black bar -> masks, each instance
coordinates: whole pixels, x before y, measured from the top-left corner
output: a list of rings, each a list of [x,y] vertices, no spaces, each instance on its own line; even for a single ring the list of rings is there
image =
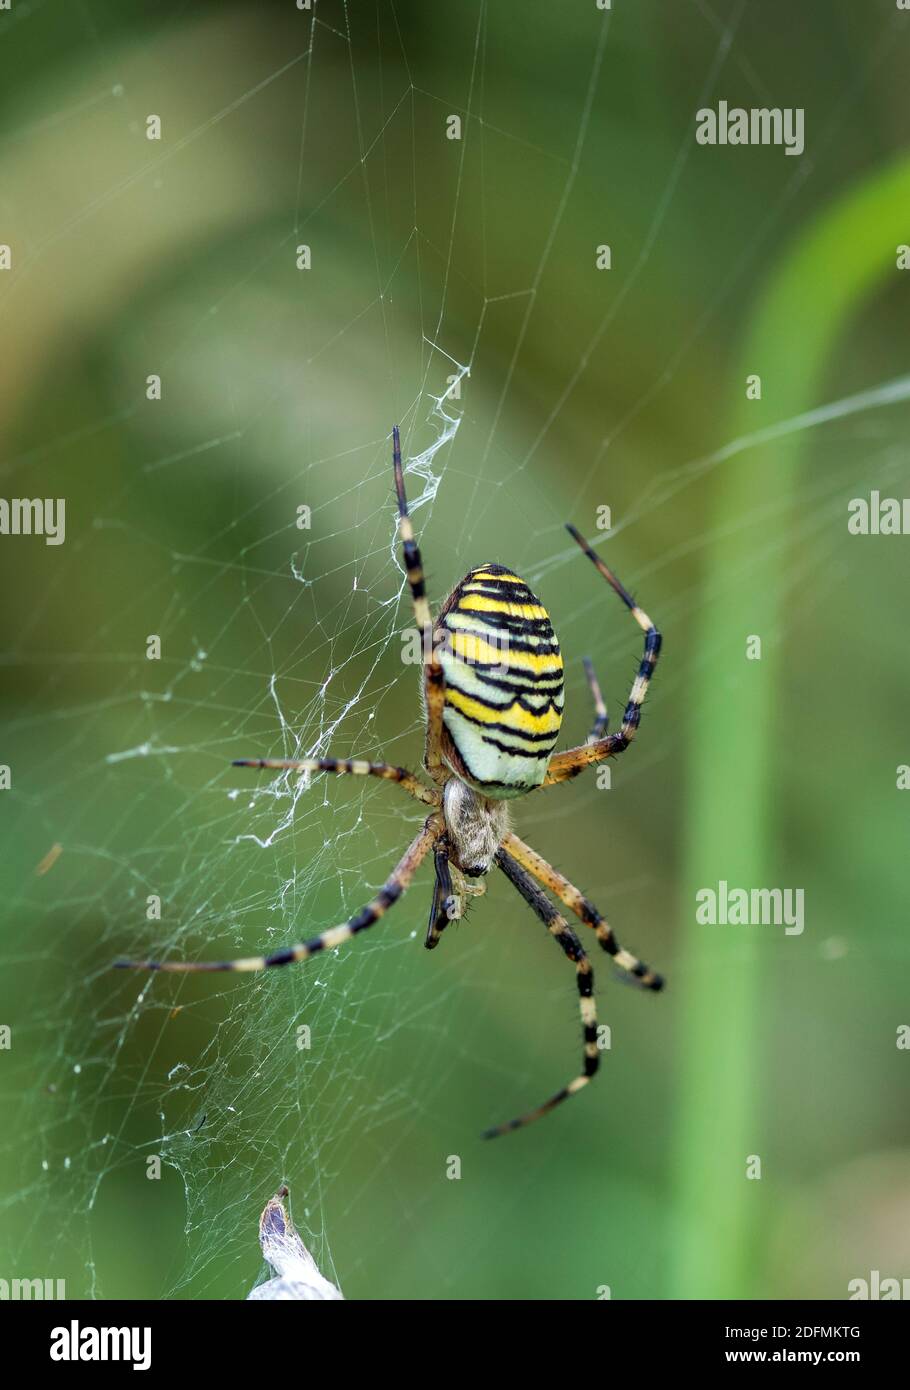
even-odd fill
[[[588,1304],[574,1303],[570,1322],[542,1323],[530,1304],[504,1301],[470,1304],[469,1318],[457,1313],[462,1331],[454,1338],[449,1314],[443,1314],[448,1329],[445,1362],[449,1375],[462,1364],[466,1375],[476,1375],[478,1366],[506,1356],[511,1374],[524,1362],[539,1355],[542,1335],[554,1356],[565,1354],[583,1329],[587,1368],[583,1379],[604,1375],[628,1358],[650,1377],[658,1370],[695,1374],[701,1371],[774,1371],[781,1365],[806,1365],[815,1370],[838,1364],[865,1374],[902,1364],[907,1330],[906,1305],[865,1302],[627,1302],[592,1299]],[[233,1385],[249,1372],[257,1385],[278,1383],[278,1377],[335,1382],[342,1368],[347,1379],[359,1350],[369,1374],[405,1375],[419,1353],[413,1304],[364,1303],[276,1306],[195,1300],[160,1302],[23,1302],[0,1304],[0,1323],[8,1366],[11,1354],[25,1377],[34,1371],[67,1378],[81,1370],[96,1376],[109,1371],[133,1373],[131,1360],[52,1360],[50,1343],[71,1353],[75,1323],[75,1347],[93,1349],[90,1328],[136,1329],[140,1335],[129,1353],[149,1353],[152,1372],[203,1375],[206,1390],[223,1371]],[[339,1343],[336,1333],[353,1325],[376,1333]],[[420,1303],[421,1336],[434,1316],[432,1306]]]

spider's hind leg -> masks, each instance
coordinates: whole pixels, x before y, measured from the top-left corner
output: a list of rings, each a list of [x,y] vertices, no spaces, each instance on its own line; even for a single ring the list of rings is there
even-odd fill
[[[660,654],[662,642],[661,634],[617,578],[570,523],[567,528],[574,539],[630,612],[644,634],[644,648],[623,715],[619,733],[607,734],[605,721],[603,734],[589,737],[586,743],[551,757],[543,785],[548,786],[570,779],[587,767],[619,754],[627,748],[635,736],[640,723],[641,709]],[[601,699],[598,705],[599,691],[591,669],[586,666],[598,716],[594,734],[601,719],[601,707],[604,721],[607,713]]]
[[[595,710],[595,719],[586,743],[592,744],[603,738],[609,729],[609,715],[596,674],[593,663],[589,657],[583,657],[583,664],[586,677],[593,701]]]
[[[445,680],[442,666],[433,642],[433,621],[427,594],[421,553],[415,539],[405,491],[399,428],[396,424],[393,428],[393,471],[399,514],[399,533],[406,576],[412,599],[415,623],[421,637],[423,661],[423,689],[427,721],[424,766],[433,781],[439,784],[445,780],[445,769],[442,761],[443,715],[445,700]]]

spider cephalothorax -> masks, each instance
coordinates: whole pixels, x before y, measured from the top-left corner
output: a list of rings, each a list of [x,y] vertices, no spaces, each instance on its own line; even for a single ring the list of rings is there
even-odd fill
[[[472,878],[485,875],[492,866],[495,855],[506,836],[509,828],[507,807],[503,801],[484,797],[480,792],[457,776],[452,775],[444,784],[442,809],[445,822],[450,861],[466,876]]]
[[[650,991],[662,989],[662,978],[620,946],[607,922],[578,889],[508,828],[508,800],[568,779],[627,748],[639,725],[641,707],[660,652],[661,635],[621,584],[571,525],[569,532],[629,610],[644,633],[644,650],[618,733],[608,734],[607,714],[591,664],[584,662],[595,705],[595,722],[587,742],[560,754],[552,753],[563,716],[563,661],[547,611],[517,574],[492,562],[471,570],[447,599],[433,625],[420,557],[407,508],[398,427],[393,428],[393,460],[403,557],[423,652],[422,695],[426,720],[424,767],[432,787],[402,767],[359,759],[243,759],[236,766],[371,776],[391,781],[430,810],[423,826],[378,894],[356,916],[310,939],[267,955],[217,962],[118,962],[125,967],[170,971],[248,971],[291,964],[337,946],[376,923],[406,890],[419,866],[432,850],[435,869],[435,885],[425,945],[435,948],[448,922],[462,914],[465,898],[483,889],[473,882],[496,864],[545,924],[575,968],[584,1041],[583,1067],[579,1074],[541,1106],[484,1134],[490,1138],[530,1123],[585,1086],[599,1067],[599,1042],[590,962],[575,933],[542,889],[546,889],[595,933],[600,946],[629,977]]]

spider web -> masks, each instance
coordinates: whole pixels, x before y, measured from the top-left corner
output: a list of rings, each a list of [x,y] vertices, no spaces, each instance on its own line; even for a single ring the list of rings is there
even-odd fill
[[[308,968],[229,978],[112,975],[115,957],[223,959],[299,941],[355,912],[379,887],[419,822],[420,810],[388,787],[231,769],[232,757],[357,755],[417,766],[422,740],[415,670],[401,659],[410,610],[395,542],[389,427],[402,422],[410,502],[436,604],[470,566],[490,558],[512,564],[543,596],[568,655],[568,739],[581,740],[590,717],[579,657],[591,649],[615,711],[639,650],[635,629],[594,582],[560,528],[569,516],[595,537],[596,506],[613,506],[616,567],[672,639],[635,756],[615,774],[624,800],[609,818],[612,871],[592,862],[577,829],[608,814],[593,779],[519,812],[519,830],[609,904],[622,937],[661,967],[672,945],[671,925],[650,922],[650,905],[673,902],[664,864],[673,818],[651,800],[675,781],[694,659],[686,653],[703,593],[693,566],[717,533],[703,511],[713,477],[777,436],[805,432],[825,463],[789,502],[743,516],[742,572],[761,579],[788,525],[787,593],[838,559],[830,516],[867,476],[900,487],[910,381],[882,360],[870,374],[843,364],[825,406],[730,438],[726,406],[676,433],[693,370],[710,375],[712,344],[754,292],[756,264],[798,224],[815,181],[836,188],[840,138],[889,57],[886,17],[866,36],[849,83],[813,131],[812,161],[778,160],[764,216],[649,345],[635,336],[696,222],[701,178],[691,114],[731,88],[770,105],[769,77],[752,62],[757,6],[692,0],[674,8],[465,4],[429,21],[414,6],[319,2],[314,8],[157,6],[159,28],[131,30],[98,6],[14,5],[4,37],[11,72],[30,34],[76,40],[76,59],[55,58],[31,93],[11,83],[4,141],[3,221],[17,254],[3,309],[16,353],[7,384],[25,402],[3,469],[5,495],[67,496],[67,543],[27,552],[32,597],[3,620],[12,791],[4,793],[5,1003],[15,1042],[3,1065],[2,1209],[12,1271],[66,1278],[71,1296],[242,1297],[260,1274],[255,1225],[265,1200],[286,1181],[297,1225],[323,1272],[350,1296],[495,1296],[497,1259],[561,1147],[543,1125],[523,1151],[489,1160],[498,1213],[471,1211],[470,1184],[446,1181],[450,1154],[478,1173],[477,1132],[543,1098],[575,1072],[579,1048],[572,984],[548,943],[498,883],[430,959],[419,949],[430,895],[426,875],[379,928]],[[616,1096],[635,1114],[636,1062],[669,1047],[670,1032],[629,993],[606,1002],[606,1018],[621,1020],[628,1042],[612,1061]],[[607,1135],[617,1159],[616,1194],[648,1219],[658,1179],[633,1175],[633,1150],[590,1108],[573,1133]],[[667,76],[667,105],[621,82],[622,67],[686,41],[690,67]],[[643,139],[659,151],[633,189],[615,182]],[[652,1287],[658,1249],[626,1257],[629,1287]],[[588,268],[601,239],[615,243],[610,293]],[[396,1273],[400,1250],[417,1246],[427,1281]],[[516,63],[531,68],[532,84],[508,97]],[[162,142],[145,142],[147,113],[162,114]],[[3,553],[6,592],[23,551]],[[146,399],[148,375],[161,376],[162,401]],[[161,637],[161,660],[146,659],[149,635]],[[861,146],[858,166],[886,153]]]

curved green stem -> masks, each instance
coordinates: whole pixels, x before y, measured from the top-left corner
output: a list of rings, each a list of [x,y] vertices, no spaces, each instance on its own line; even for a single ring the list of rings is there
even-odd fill
[[[675,1298],[763,1297],[758,1239],[751,1217],[753,1183],[746,1178],[747,1155],[761,1154],[763,1129],[758,1011],[762,982],[754,935],[741,928],[695,924],[695,892],[722,879],[742,887],[777,885],[773,793],[776,761],[773,741],[780,670],[779,631],[786,553],[757,571],[735,523],[774,499],[779,502],[795,494],[805,432],[795,431],[724,463],[713,497],[713,538],[706,562],[704,615],[698,641],[692,698],[699,724],[692,730],[682,907],[686,934],[680,961],[684,1010],[675,1157],[677,1230],[668,1293]],[[910,238],[910,162],[904,160],[870,177],[820,216],[798,239],[762,294],[733,386],[742,399],[733,419],[734,438],[800,414],[818,403],[826,368],[852,314],[896,270],[896,247]],[[747,635],[763,636],[762,661],[745,661]],[[762,378],[762,401],[745,399],[746,376],[754,372]]]

